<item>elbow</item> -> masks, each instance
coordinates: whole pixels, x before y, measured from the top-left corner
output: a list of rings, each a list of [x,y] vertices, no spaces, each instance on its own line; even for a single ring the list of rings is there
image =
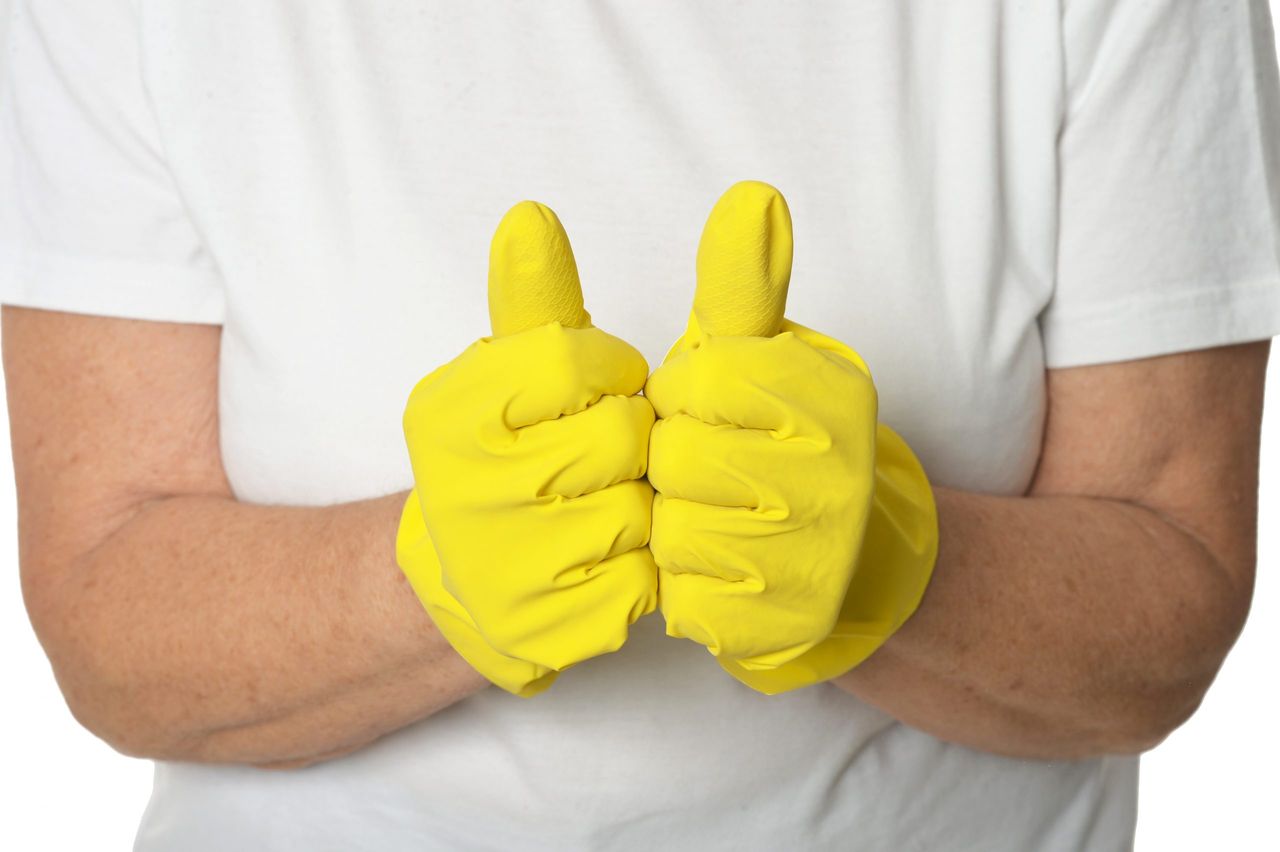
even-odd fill
[[[1202,704],[1225,660],[1245,626],[1252,601],[1252,582],[1235,582],[1223,573],[1216,572],[1197,590],[1197,604],[1179,608],[1161,640],[1154,642],[1146,669],[1133,679],[1128,689],[1117,688],[1113,692],[1111,722],[1102,738],[1100,753],[1121,754],[1139,754],[1155,748],[1193,717]]]
[[[1188,682],[1173,688],[1167,688],[1132,702],[1133,706],[1118,712],[1096,734],[1094,748],[1090,749],[1092,756],[1115,755],[1137,755],[1154,749],[1191,718],[1200,706],[1207,691],[1208,682]]]
[[[71,715],[80,725],[124,756],[152,759],[181,759],[196,749],[199,738],[166,698],[158,678],[148,675],[140,661],[132,658],[122,630],[113,629],[99,613],[95,613],[83,590],[96,582],[91,579],[73,583],[43,578],[32,582],[24,571],[23,594],[31,625],[48,659],[56,681]]]
[[[80,725],[120,754],[132,758],[156,760],[197,760],[204,753],[207,734],[193,726],[172,708],[166,706],[165,698],[149,685],[131,679],[128,674],[112,668],[99,668],[92,660],[65,659],[53,662],[54,673],[69,711]]]
[[[138,704],[119,698],[121,691],[101,681],[95,681],[80,674],[68,675],[55,664],[55,674],[68,709],[73,717],[81,726],[120,754],[132,758],[157,760],[182,759],[189,750],[183,735],[135,711],[131,712],[127,709],[131,704],[136,708]]]
[[[80,725],[119,753],[132,758],[159,760],[185,760],[199,754],[203,737],[182,722],[175,713],[165,708],[153,689],[112,663],[95,659],[96,655],[79,653],[75,650],[56,648],[51,650],[46,645],[55,678],[70,713]]]
[[[1212,679],[1211,673],[1170,684],[1150,677],[1123,685],[1112,684],[1100,690],[1065,714],[1050,714],[1039,719],[1037,727],[1043,738],[1029,750],[1011,755],[1042,760],[1084,760],[1116,755],[1138,755],[1156,748],[1195,714],[1204,699]]]

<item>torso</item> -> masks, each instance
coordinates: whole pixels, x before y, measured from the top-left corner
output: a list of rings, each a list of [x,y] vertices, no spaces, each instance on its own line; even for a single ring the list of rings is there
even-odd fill
[[[722,190],[741,178],[768,180],[789,198],[797,240],[788,317],[849,343],[865,357],[880,390],[881,416],[910,442],[935,483],[987,492],[1021,494],[1033,473],[1042,435],[1044,366],[1037,317],[1052,295],[1056,225],[1055,142],[1061,106],[1058,5],[1020,2],[804,4],[356,4],[141,0],[145,74],[177,185],[227,285],[220,391],[224,459],[236,495],[250,501],[321,505],[383,494],[412,485],[399,422],[412,383],[488,331],[485,295],[487,242],[502,212],[523,197],[547,202],[567,226],[595,324],[636,344],[654,367],[683,327],[692,296],[694,251],[703,219]],[[665,638],[657,614],[640,622],[623,651],[570,669],[547,694],[526,701],[490,689],[353,756],[294,773],[163,764],[139,848],[479,849],[966,848],[1078,848],[1085,838],[1122,848],[1132,824],[1133,761],[1040,764],[1006,760],[938,742],[828,686],[767,699],[728,679],[701,647]]]

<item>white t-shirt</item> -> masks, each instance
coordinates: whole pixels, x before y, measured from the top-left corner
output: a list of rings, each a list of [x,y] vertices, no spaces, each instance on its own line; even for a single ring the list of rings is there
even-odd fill
[[[17,4],[0,132],[0,299],[11,304],[147,319],[222,324],[221,425],[226,468],[236,494],[245,501],[317,505],[382,495],[412,485],[399,419],[412,383],[486,332],[487,241],[504,210],[524,197],[549,203],[569,229],[596,324],[635,343],[655,366],[688,317],[696,240],[714,199],[737,179],[769,180],[790,200],[797,247],[788,316],[854,345],[867,360],[881,393],[882,416],[912,444],[936,484],[1013,495],[1027,488],[1041,443],[1045,371],[1269,337],[1280,329],[1280,98],[1267,0],[1025,0],[814,2],[262,2],[258,0],[53,0]],[[778,850],[1115,850],[1131,844],[1138,761],[1130,756],[1062,763],[1007,759],[938,741],[826,684],[770,698],[729,679],[697,644],[665,638],[657,613],[640,621],[623,651],[572,668],[547,693],[526,701],[491,688],[349,757],[293,772],[162,762],[137,840],[138,850]]]

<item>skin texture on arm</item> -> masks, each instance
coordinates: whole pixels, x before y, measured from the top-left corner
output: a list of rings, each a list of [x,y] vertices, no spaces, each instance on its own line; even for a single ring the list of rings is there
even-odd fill
[[[991,752],[1032,759],[1074,759],[1109,753],[1136,753],[1153,747],[1194,712],[1243,626],[1252,596],[1255,558],[1259,438],[1268,343],[1263,342],[1106,365],[1049,371],[1048,414],[1039,467],[1026,497],[1011,498],[937,488],[941,550],[930,586],[916,613],[875,655],[833,683],[904,722],[948,741]]]
[[[235,500],[223,471],[218,438],[217,392],[219,327],[147,322],[4,307],[2,335],[19,510],[19,544],[23,590],[28,612],[72,713],[88,728],[123,753],[159,759],[296,766],[348,753],[488,686],[439,635],[395,563],[394,537],[405,494],[319,508],[252,505]]]

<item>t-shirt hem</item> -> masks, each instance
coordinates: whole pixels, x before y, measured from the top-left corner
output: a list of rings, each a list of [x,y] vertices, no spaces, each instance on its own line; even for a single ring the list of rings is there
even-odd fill
[[[214,271],[184,267],[176,264],[134,261],[115,258],[89,258],[0,244],[0,303],[14,306],[120,318],[196,324],[222,324],[225,317],[225,298],[220,277]]]
[[[1041,318],[1041,328],[1046,368],[1061,368],[1117,362],[1268,339],[1280,333],[1280,277],[1267,277],[1218,286],[1188,290],[1176,294],[1118,300],[1076,317]]]

